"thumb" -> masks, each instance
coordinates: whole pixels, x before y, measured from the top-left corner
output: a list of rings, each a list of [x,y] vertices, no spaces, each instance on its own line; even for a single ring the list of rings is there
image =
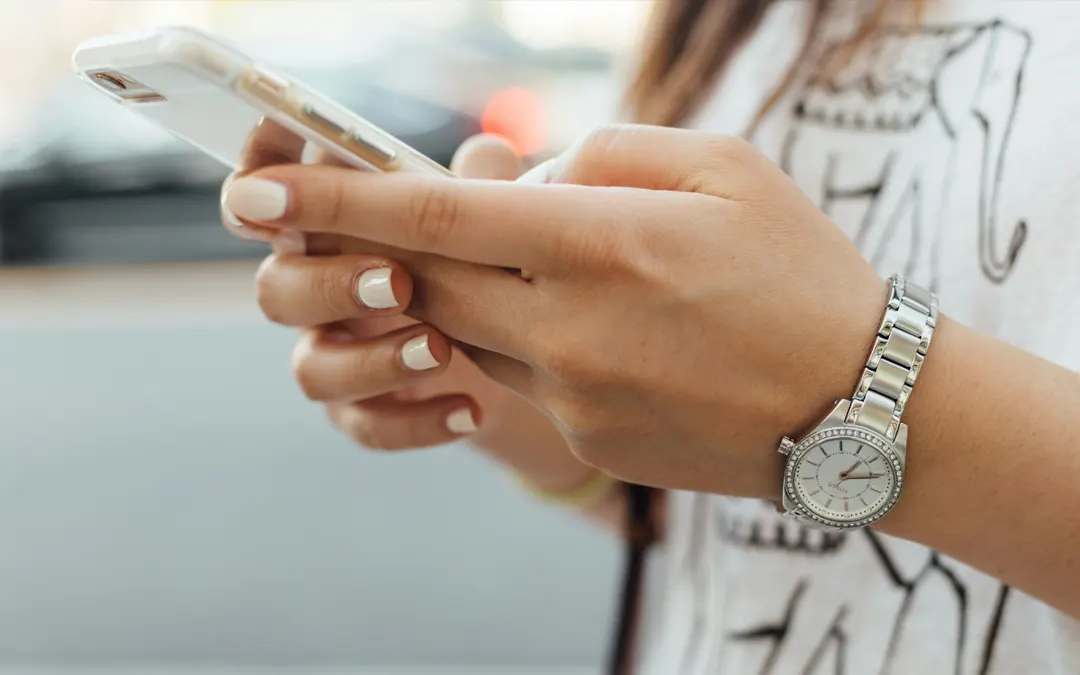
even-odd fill
[[[465,141],[455,154],[450,167],[453,172],[464,178],[479,179],[516,180],[523,172],[522,162],[506,141],[494,135],[476,135]]]

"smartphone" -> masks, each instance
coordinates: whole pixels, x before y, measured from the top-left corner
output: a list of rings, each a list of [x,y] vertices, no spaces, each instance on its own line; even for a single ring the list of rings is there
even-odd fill
[[[82,43],[73,54],[73,67],[80,78],[111,99],[148,119],[232,168],[241,168],[248,143],[263,120],[270,120],[310,145],[355,168],[376,171],[402,171],[452,177],[447,169],[336,102],[256,61],[223,40],[187,27],[164,27],[136,33],[101,37]]]

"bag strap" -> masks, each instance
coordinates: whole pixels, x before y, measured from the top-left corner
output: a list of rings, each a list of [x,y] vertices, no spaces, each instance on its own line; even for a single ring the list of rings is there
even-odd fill
[[[634,665],[635,632],[638,627],[646,556],[649,548],[656,540],[656,531],[653,514],[656,490],[645,486],[626,484],[627,525],[624,569],[614,634],[606,670],[609,675],[631,675]]]

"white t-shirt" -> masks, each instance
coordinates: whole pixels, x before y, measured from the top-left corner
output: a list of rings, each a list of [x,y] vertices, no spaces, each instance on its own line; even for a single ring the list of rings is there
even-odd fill
[[[893,18],[844,65],[825,77],[801,77],[751,139],[786,171],[853,238],[883,276],[899,271],[939,292],[943,313],[1076,371],[1080,369],[1080,21],[1080,2],[1045,0],[930,0],[919,25]],[[642,672],[659,675],[871,675],[1048,675],[1080,673],[1080,630],[1075,622],[997,580],[921,546],[866,530],[840,534],[809,531],[778,516],[770,504],[722,497],[672,493],[663,574],[647,597],[659,597],[645,625]],[[801,47],[811,3],[779,0],[691,126],[712,131],[741,134]],[[840,0],[807,70],[810,76],[828,56],[828,47],[852,34],[852,0]],[[908,461],[919,462],[920,448],[912,447]]]

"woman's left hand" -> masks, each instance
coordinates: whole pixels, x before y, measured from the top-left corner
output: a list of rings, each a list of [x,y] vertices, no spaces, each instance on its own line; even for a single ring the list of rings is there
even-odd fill
[[[415,285],[409,313],[463,344],[480,367],[548,413],[581,459],[630,482],[771,499],[779,495],[781,457],[775,450],[781,437],[807,430],[837,400],[851,395],[882,316],[887,287],[844,234],[793,185],[782,171],[741,140],[706,133],[630,126],[602,129],[546,167],[547,183],[433,179],[401,174],[370,174],[332,167],[272,166],[234,182],[224,198],[235,216],[273,228],[349,235],[417,253],[404,256]],[[272,308],[279,319],[327,297],[316,287],[295,305]]]

